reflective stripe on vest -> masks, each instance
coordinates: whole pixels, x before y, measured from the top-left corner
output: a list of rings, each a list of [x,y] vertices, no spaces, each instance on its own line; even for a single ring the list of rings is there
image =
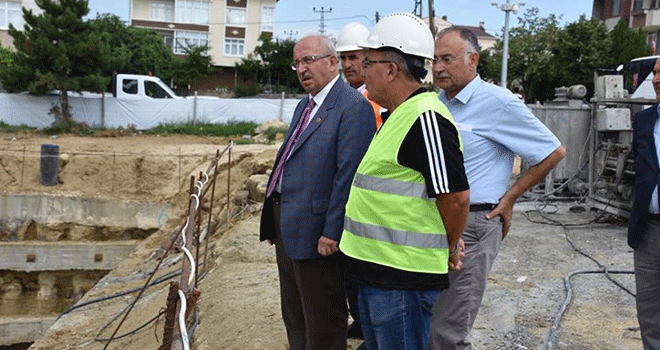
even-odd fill
[[[354,221],[345,216],[344,229],[349,231],[355,235],[404,246],[408,246],[422,248],[426,248],[443,249],[447,248],[447,243],[446,239],[438,239],[438,234],[426,234],[414,232],[396,230],[358,222]]]
[[[404,196],[427,199],[431,201],[435,201],[435,198],[429,198],[425,183],[413,183],[392,179],[388,179],[372,176],[356,173],[353,184],[353,186],[369,190],[400,195]]]

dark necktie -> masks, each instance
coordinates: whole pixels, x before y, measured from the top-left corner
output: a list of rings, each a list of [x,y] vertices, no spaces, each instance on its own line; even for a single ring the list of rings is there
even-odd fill
[[[314,100],[310,98],[294,131],[288,141],[276,166],[272,177],[266,192],[266,198],[270,197],[278,183],[282,174],[284,166],[297,141],[307,125],[310,118],[311,112],[315,105]]]

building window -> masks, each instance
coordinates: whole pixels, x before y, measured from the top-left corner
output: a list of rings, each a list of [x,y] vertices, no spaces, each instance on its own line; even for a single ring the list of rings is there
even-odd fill
[[[163,2],[157,1],[151,2],[151,19],[161,21],[174,21],[174,4],[172,3]]]
[[[208,33],[192,32],[187,32],[177,31],[175,34],[176,38],[175,41],[176,43],[174,52],[177,54],[185,54],[187,48],[191,48],[194,46],[200,46],[208,44]]]
[[[611,4],[611,17],[616,17],[620,15],[620,10],[621,0],[613,0]]]
[[[226,38],[225,41],[225,45],[224,54],[228,56],[238,56],[242,57],[244,56],[245,44],[245,40],[243,39],[232,39]]]
[[[209,2],[207,1],[181,0],[176,1],[176,18],[177,22],[185,23],[208,24],[209,22]]]
[[[643,4],[644,0],[634,0],[633,9],[633,11],[638,11],[643,9]]]
[[[264,6],[262,7],[261,16],[261,31],[275,32],[274,31],[273,23],[274,19],[274,7],[272,6]]]
[[[160,33],[163,38],[163,41],[166,47],[173,51],[174,47],[174,37],[172,33],[162,33],[163,32]]]
[[[245,9],[233,8],[227,8],[226,15],[226,24],[228,25],[232,25],[245,26],[246,22],[246,11]]]
[[[18,29],[22,29],[23,21],[21,8],[21,4],[12,2],[0,1],[0,27],[5,29],[9,27],[9,24],[11,24]]]

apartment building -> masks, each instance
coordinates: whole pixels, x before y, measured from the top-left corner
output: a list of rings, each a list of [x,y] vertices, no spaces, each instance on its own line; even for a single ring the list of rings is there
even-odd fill
[[[0,44],[4,47],[13,47],[13,38],[9,35],[8,30],[10,24],[17,28],[23,28],[23,22],[22,7],[33,10],[33,12],[38,13],[41,11],[36,4],[34,0],[0,0]]]
[[[129,0],[129,21],[132,26],[155,29],[163,38],[164,42],[176,55],[183,55],[186,46],[209,43],[210,48],[208,52],[214,65],[220,68],[219,76],[197,88],[212,88],[214,84],[232,88],[234,84],[234,65],[252,52],[257,45],[259,36],[264,32],[273,34],[274,28],[274,13],[277,0]]]
[[[617,24],[620,19],[624,19],[630,28],[640,28],[647,32],[647,40],[653,51],[652,54],[657,55],[660,51],[660,0],[593,0],[592,17],[604,22],[607,27],[611,29]]]

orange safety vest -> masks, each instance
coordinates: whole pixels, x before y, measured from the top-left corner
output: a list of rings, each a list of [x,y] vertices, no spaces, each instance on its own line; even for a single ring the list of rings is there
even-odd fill
[[[377,104],[369,99],[368,96],[368,92],[366,89],[363,93],[364,97],[369,101],[372,106],[374,110],[376,125],[376,129],[378,130],[382,124],[381,112],[381,107]]]

